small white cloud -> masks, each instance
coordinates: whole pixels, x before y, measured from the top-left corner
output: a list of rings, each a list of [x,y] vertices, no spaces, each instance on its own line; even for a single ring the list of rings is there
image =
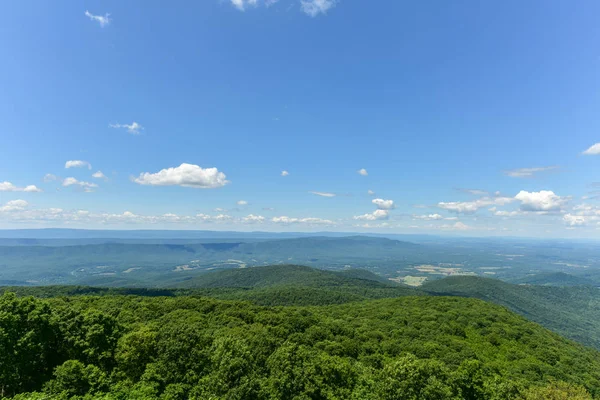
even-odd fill
[[[395,205],[393,200],[386,200],[378,198],[372,200],[372,203],[376,205],[378,209],[383,210],[390,210],[395,208]]]
[[[284,177],[289,176],[289,172],[286,170],[285,170],[281,172],[281,176]]]
[[[446,210],[451,212],[465,214],[472,214],[476,212],[481,208],[493,205],[505,205],[510,203],[514,201],[514,199],[506,197],[498,197],[492,198],[488,197],[484,197],[473,201],[465,202],[442,202],[438,203],[438,207]]]
[[[257,0],[230,0],[233,6],[235,6],[238,10],[243,11],[245,11],[246,7],[246,6],[250,5],[251,6],[257,6]]]
[[[134,121],[130,124],[109,124],[109,127],[117,129],[122,128],[126,129],[128,133],[132,134],[133,135],[138,135],[144,128],[138,123]]]
[[[4,206],[0,206],[0,212],[5,212],[20,211],[24,209],[28,206],[28,202],[24,200],[11,200],[13,201],[8,201]]]
[[[503,172],[508,176],[516,178],[525,178],[534,177],[537,173],[549,171],[558,169],[558,166],[548,166],[546,167],[522,168],[518,169],[510,170]]]
[[[319,218],[293,218],[285,216],[278,217],[273,217],[271,220],[272,222],[280,224],[296,224],[298,223],[310,225],[333,225],[334,223],[333,221]]]
[[[521,202],[521,211],[545,212],[560,211],[562,207],[568,200],[568,199],[557,195],[552,191],[543,190],[539,192],[534,192],[520,191],[515,197],[515,199]]]
[[[304,13],[312,17],[315,17],[320,14],[326,14],[327,11],[335,6],[337,2],[336,0],[301,0],[301,8]]]
[[[368,174],[367,170],[363,168],[363,169],[358,170],[357,173],[360,175],[364,176],[368,176]]]
[[[441,220],[445,218],[441,215],[436,213],[435,214],[423,215],[415,215],[414,214],[413,219],[430,221],[437,220]]]
[[[368,190],[367,193],[369,196],[374,196],[375,194],[375,192],[371,190]]]
[[[235,203],[239,206],[244,206],[248,205],[248,202],[244,200],[240,200]]]
[[[600,155],[600,143],[596,143],[582,153],[582,154],[587,155]]]
[[[586,217],[581,215],[575,215],[568,213],[570,214],[565,214],[563,217],[563,221],[569,226],[573,227],[578,226],[582,226],[586,225],[588,221]]]
[[[99,23],[101,27],[103,27],[111,23],[111,19],[109,18],[110,14],[106,13],[104,16],[91,14],[90,12],[86,10],[84,15],[91,19],[89,20],[95,21]]]
[[[102,179],[107,180],[108,178],[104,175],[102,171],[98,171],[93,174],[92,173],[92,177],[96,178],[97,179]]]
[[[58,180],[58,177],[52,174],[46,174],[43,179],[44,182],[49,182]]]
[[[91,170],[92,168],[91,164],[89,162],[80,160],[70,160],[65,163],[65,167],[66,169],[73,168],[82,168],[86,167]]]
[[[223,187],[230,182],[226,179],[226,175],[215,168],[202,168],[197,165],[184,163],[177,167],[164,169],[156,173],[150,173],[148,172],[140,174],[138,178],[134,178],[133,181],[142,185],[165,186],[180,186],[206,189]]]
[[[334,197],[337,195],[334,193],[322,192],[310,191],[309,193],[313,194],[318,196],[332,198],[330,197]]]
[[[18,187],[11,183],[12,182],[5,181],[4,182],[0,182],[0,192],[42,192],[42,190],[38,188],[34,185],[29,185],[25,187]]]
[[[452,225],[443,225],[440,227],[441,229],[450,230],[457,230],[462,231],[470,229],[470,227],[463,223],[459,221]]]
[[[242,221],[242,222],[247,223],[251,223],[249,224],[256,223],[263,223],[265,219],[263,216],[250,214],[249,215],[243,218]]]
[[[99,187],[98,186],[98,185],[94,183],[84,182],[86,181],[80,181],[73,177],[68,177],[63,180],[62,186],[67,187],[76,185],[81,187],[85,189],[88,193],[91,189]]]
[[[352,219],[359,220],[366,220],[370,221],[377,220],[385,220],[389,218],[389,211],[387,210],[379,209],[371,213],[352,217],[354,218]]]
[[[512,217],[517,216],[521,214],[521,212],[517,211],[511,211],[497,210],[494,208],[489,210],[494,214],[492,215],[503,217]]]
[[[228,211],[226,209],[222,208],[215,208],[214,211],[216,212],[220,212],[220,213]]]

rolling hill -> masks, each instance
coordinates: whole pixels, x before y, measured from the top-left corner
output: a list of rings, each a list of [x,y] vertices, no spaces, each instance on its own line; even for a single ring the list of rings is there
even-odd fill
[[[512,284],[493,279],[462,276],[460,277],[449,277],[441,280],[429,282],[422,286],[422,290],[430,294],[469,297],[477,298],[501,305],[560,334],[584,344],[600,349],[600,289],[588,286],[568,287],[559,287]]]

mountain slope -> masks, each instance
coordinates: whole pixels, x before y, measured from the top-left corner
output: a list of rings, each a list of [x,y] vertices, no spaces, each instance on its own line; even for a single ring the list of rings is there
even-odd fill
[[[592,287],[558,287],[510,284],[497,280],[485,278],[461,276],[462,277],[451,277],[427,283],[422,286],[422,290],[431,294],[470,297],[477,298],[505,306],[515,312],[552,330],[581,343],[600,349],[600,289]]]
[[[6,335],[5,344],[16,352],[0,352],[0,378],[10,394],[44,389],[57,397],[24,394],[21,398],[67,398],[75,393],[88,398],[158,398],[317,399],[487,399],[510,400],[530,388],[556,380],[584,386],[594,395],[600,394],[600,353],[563,338],[501,307],[475,299],[451,297],[408,297],[320,307],[261,307],[245,303],[186,296],[170,298],[120,296],[55,298],[43,301],[6,295],[0,298],[0,306],[9,313],[0,322],[6,332],[26,332],[35,339],[48,330],[55,332],[56,343],[42,341],[34,346],[13,346],[23,335]]]

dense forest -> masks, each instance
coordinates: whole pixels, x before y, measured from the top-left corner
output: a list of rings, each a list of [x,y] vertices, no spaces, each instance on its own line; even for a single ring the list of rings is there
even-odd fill
[[[404,399],[536,399],[557,398],[586,399],[600,395],[600,353],[567,340],[501,307],[478,300],[454,297],[414,296],[323,306],[266,307],[244,302],[185,295],[163,297],[105,294],[101,296],[62,296],[45,299],[21,297],[8,292],[0,296],[0,389],[2,396],[17,399]]]

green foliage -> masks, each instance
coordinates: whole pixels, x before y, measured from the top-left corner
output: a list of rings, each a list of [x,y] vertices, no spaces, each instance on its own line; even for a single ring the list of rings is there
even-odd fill
[[[584,344],[600,349],[600,289],[591,286],[569,287],[558,287],[510,284],[497,280],[466,276],[451,277],[425,284],[422,289],[428,293],[478,298],[502,305],[560,334]]]
[[[554,393],[578,396],[587,392],[600,395],[600,353],[573,343],[500,307],[472,299],[441,297],[405,297],[326,306],[282,307],[264,307],[245,302],[219,300],[200,297],[78,296],[39,300],[6,294],[0,298],[1,309],[0,332],[16,339],[24,336],[35,338],[35,346],[16,346],[3,341],[3,349],[13,349],[0,353],[5,396],[15,395],[14,399],[144,399],[362,399],[479,399],[500,400],[535,399]],[[31,372],[29,380],[21,380],[10,373],[16,369]],[[45,332],[53,332],[54,338],[47,345]],[[45,357],[32,357],[34,349]],[[3,333],[18,332],[12,336]],[[47,373],[35,375],[38,370]]]

